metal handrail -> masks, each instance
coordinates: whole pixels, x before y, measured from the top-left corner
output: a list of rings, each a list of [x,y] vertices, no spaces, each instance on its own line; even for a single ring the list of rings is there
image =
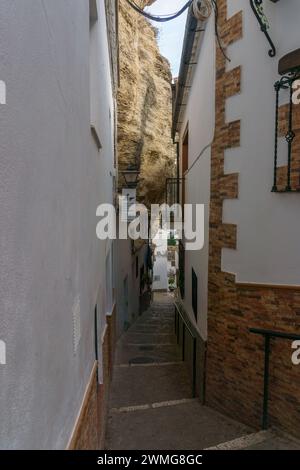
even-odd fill
[[[268,418],[269,390],[269,379],[270,357],[270,338],[278,338],[288,340],[300,340],[300,335],[272,330],[255,328],[249,328],[250,333],[256,334],[264,336],[265,341],[264,356],[264,381],[263,404],[262,429],[264,430],[268,429]]]
[[[192,388],[193,398],[197,397],[196,396],[196,364],[197,342],[197,337],[192,330],[184,317],[182,312],[178,303],[174,302],[175,310],[175,333],[177,337],[177,344],[179,344],[179,317],[182,321],[182,361],[186,360],[185,359],[185,331],[187,330],[193,340],[193,363],[192,384]]]

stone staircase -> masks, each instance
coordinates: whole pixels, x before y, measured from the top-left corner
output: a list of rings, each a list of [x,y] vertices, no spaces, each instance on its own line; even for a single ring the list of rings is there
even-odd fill
[[[263,432],[253,433],[253,430],[201,404],[199,400],[192,398],[192,389],[186,366],[181,360],[174,333],[174,309],[171,297],[167,294],[158,294],[151,306],[122,337],[117,346],[116,361],[111,389],[106,441],[106,450],[154,450],[253,449],[281,449],[300,448],[297,442],[288,437],[272,432]]]

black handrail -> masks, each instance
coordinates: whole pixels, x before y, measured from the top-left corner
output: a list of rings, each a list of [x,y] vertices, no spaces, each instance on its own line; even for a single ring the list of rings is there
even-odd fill
[[[175,308],[175,333],[177,336],[177,344],[179,344],[179,320],[181,317],[182,323],[182,361],[186,360],[185,359],[185,331],[186,329],[192,338],[193,342],[193,363],[192,384],[192,388],[193,398],[197,397],[196,396],[196,364],[197,342],[197,337],[192,330],[184,317],[182,311],[181,313],[180,305],[175,302],[174,304]]]
[[[270,338],[276,338],[288,340],[300,340],[300,335],[289,333],[276,331],[272,330],[255,328],[249,328],[250,333],[256,334],[264,336],[265,341],[264,354],[264,381],[263,404],[262,429],[264,430],[268,429],[268,413],[269,391],[269,377],[270,355]]]

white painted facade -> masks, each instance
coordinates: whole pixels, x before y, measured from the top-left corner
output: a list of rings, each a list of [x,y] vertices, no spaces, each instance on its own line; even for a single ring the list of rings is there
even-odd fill
[[[95,360],[94,315],[96,303],[98,307],[98,336],[99,350],[106,322],[105,316],[112,307],[113,300],[107,276],[112,279],[110,260],[111,245],[96,238],[96,210],[100,202],[113,202],[114,132],[114,102],[104,0],[97,0],[98,17],[93,26],[92,39],[89,24],[89,2],[69,0],[17,1],[3,0],[0,4],[0,77],[7,85],[7,104],[0,107],[0,195],[1,217],[0,242],[0,339],[6,343],[6,365],[0,365],[0,448],[5,449],[65,449],[71,435]],[[100,152],[91,133],[91,115],[90,102],[93,103],[98,135],[102,147]],[[90,64],[91,38],[93,43],[91,57],[98,58]],[[91,72],[94,78],[90,88]]]
[[[141,292],[140,288],[141,282],[141,270],[144,265],[144,272],[147,273],[147,267],[146,263],[147,257],[147,243],[142,244],[138,249],[133,250],[132,240],[128,238],[127,240],[117,240],[116,247],[115,265],[116,279],[116,302],[118,306],[117,327],[117,336],[120,337],[137,318],[140,312],[140,302]]]
[[[237,250],[222,249],[222,270],[236,275],[237,282],[285,285],[300,285],[300,261],[299,238],[300,233],[299,194],[272,194],[275,121],[275,98],[274,83],[280,78],[278,74],[278,59],[299,47],[299,32],[300,2],[296,0],[263,3],[265,12],[270,24],[270,34],[277,48],[275,59],[268,56],[269,45],[257,22],[248,0],[228,0],[228,18],[242,9],[244,28],[243,38],[228,47],[226,52],[232,62],[227,62],[227,71],[242,66],[241,93],[226,100],[226,122],[241,120],[241,146],[225,152],[225,173],[239,173],[239,199],[224,200],[223,209],[223,223],[237,224]],[[189,169],[207,145],[213,141],[215,124],[215,53],[214,20],[211,16],[199,42],[200,50],[185,108],[179,135],[181,150],[187,125],[189,130]],[[209,220],[211,148],[209,146],[186,175],[186,203],[205,203],[205,247],[199,252],[185,252],[185,294],[184,305],[191,319],[194,320],[192,305],[192,267],[198,278],[198,328],[203,339],[207,338],[207,299]],[[287,153],[280,144],[279,163],[286,164]],[[289,102],[287,96],[281,103]]]
[[[153,292],[158,291],[168,291],[168,231],[163,229],[158,229],[156,234],[152,241],[154,252],[153,275],[153,281],[152,288]]]
[[[206,26],[206,31],[202,36],[198,63],[195,69],[193,80],[179,137],[182,150],[182,143],[187,127],[189,131],[189,153],[188,170],[185,175],[185,184],[186,190],[185,203],[205,204],[205,242],[202,251],[185,251],[185,291],[184,306],[191,319],[195,324],[195,319],[192,307],[192,268],[198,277],[198,319],[197,326],[203,339],[206,340],[207,334],[207,308],[208,284],[209,219],[210,183],[211,150],[209,146],[213,140],[215,123],[215,54],[214,31],[214,22],[211,16]]]
[[[232,15],[239,10],[243,9],[244,33],[242,39],[227,48],[231,62],[227,64],[229,70],[241,64],[242,74],[241,94],[228,99],[226,105],[226,118],[228,122],[237,119],[241,119],[241,147],[227,151],[225,157],[225,169],[226,173],[239,172],[239,198],[235,200],[225,200],[223,211],[223,221],[236,224],[238,228],[237,239],[237,250],[224,249],[222,257],[222,270],[236,274],[238,282],[290,285],[300,285],[300,256],[299,243],[300,229],[299,206],[299,194],[277,194],[271,193],[273,181],[273,169],[275,114],[275,98],[274,83],[279,79],[278,70],[278,59],[299,47],[300,36],[299,32],[300,4],[299,0],[280,1],[275,4],[271,2],[264,2],[264,9],[270,24],[270,34],[277,49],[276,58],[268,57],[269,44],[262,32],[247,0],[228,0],[228,16]],[[280,146],[280,164],[287,164],[287,155],[286,148]],[[282,103],[289,102],[287,98]]]

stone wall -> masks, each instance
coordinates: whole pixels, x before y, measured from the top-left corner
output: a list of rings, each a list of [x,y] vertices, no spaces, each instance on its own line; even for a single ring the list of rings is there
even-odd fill
[[[118,95],[118,148],[119,168],[120,172],[130,164],[137,164],[141,170],[141,181],[139,187],[139,196],[140,202],[163,202],[165,194],[165,179],[174,175],[175,150],[171,137],[172,104],[171,75],[170,66],[167,60],[160,54],[157,41],[157,32],[150,22],[132,9],[125,0],[120,0],[119,30],[120,48],[120,85]],[[149,0],[138,3],[143,7],[154,2]],[[119,187],[124,183],[122,176],[120,176]]]

